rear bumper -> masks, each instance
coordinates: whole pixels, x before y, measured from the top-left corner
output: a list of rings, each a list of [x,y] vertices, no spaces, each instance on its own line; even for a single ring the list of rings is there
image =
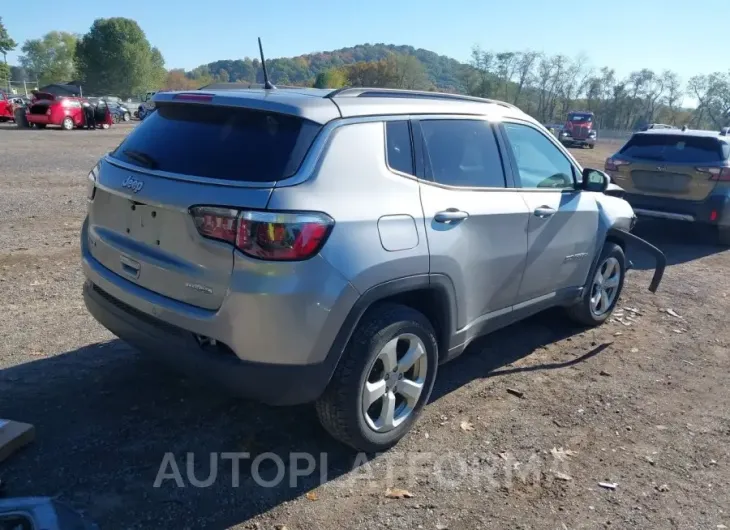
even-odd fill
[[[703,201],[693,201],[627,193],[623,197],[632,207],[637,215],[641,217],[649,217],[716,225],[730,226],[730,196],[725,191],[718,193],[712,193]]]
[[[53,124],[51,121],[49,116],[45,114],[36,114],[26,113],[26,116],[29,123],[40,124],[47,124],[45,125]]]
[[[213,383],[238,396],[249,398],[271,405],[291,405],[311,402],[317,399],[327,386],[334,367],[326,360],[322,363],[303,365],[287,365],[260,363],[242,361],[232,352],[217,351],[200,346],[193,334],[138,311],[110,295],[88,279],[84,284],[83,293],[86,306],[93,317],[114,334],[143,352],[159,358],[189,376]]]
[[[277,405],[304,403],[316,399],[326,387],[341,353],[337,341],[345,319],[360,297],[359,293],[336,272],[329,274],[320,269],[322,276],[312,276],[312,282],[292,281],[285,275],[268,278],[248,278],[245,271],[234,274],[229,291],[219,310],[207,310],[162,296],[112,272],[95,259],[89,251],[88,219],[81,230],[81,249],[83,270],[87,280],[84,295],[88,309],[95,318],[118,337],[192,374],[213,380],[236,394]],[[331,266],[323,261],[321,267]]]

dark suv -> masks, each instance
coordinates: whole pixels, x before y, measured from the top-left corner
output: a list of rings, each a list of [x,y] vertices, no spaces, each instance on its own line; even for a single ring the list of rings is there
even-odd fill
[[[630,203],[638,216],[643,216],[699,223],[717,226],[720,243],[730,245],[730,138],[726,129],[720,132],[676,129],[652,129],[636,134],[615,154],[606,160],[605,169],[615,183],[625,190],[624,198]]]

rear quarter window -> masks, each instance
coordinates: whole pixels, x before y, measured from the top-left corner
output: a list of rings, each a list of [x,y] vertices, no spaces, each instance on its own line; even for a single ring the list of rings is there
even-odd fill
[[[718,139],[711,137],[691,136],[664,134],[639,134],[632,137],[621,150],[621,154],[628,157],[659,162],[678,163],[710,163],[724,161],[727,157],[727,151]]]
[[[118,160],[145,168],[179,174],[234,181],[265,182],[281,180],[292,176],[298,169],[320,129],[321,125],[297,117],[242,108],[189,104],[162,104],[131,133],[110,156]]]

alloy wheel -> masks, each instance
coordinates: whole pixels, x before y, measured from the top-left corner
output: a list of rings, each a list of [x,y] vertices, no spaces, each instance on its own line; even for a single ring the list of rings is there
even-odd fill
[[[609,311],[615,300],[618,290],[621,278],[622,270],[618,260],[614,257],[610,257],[600,264],[596,271],[591,289],[590,306],[591,311],[595,316],[600,317]]]
[[[385,433],[396,428],[412,414],[424,389],[428,367],[426,348],[422,340],[414,334],[406,333],[398,336],[388,342],[379,353],[370,369],[362,390],[362,411],[366,423],[374,432]]]

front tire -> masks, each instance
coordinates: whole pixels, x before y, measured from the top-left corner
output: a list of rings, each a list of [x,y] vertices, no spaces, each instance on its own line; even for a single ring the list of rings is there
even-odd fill
[[[581,299],[567,310],[569,317],[580,324],[593,327],[600,325],[609,318],[616,306],[622,290],[626,271],[626,259],[622,248],[617,244],[610,242],[605,242],[597,266],[592,272]]]
[[[393,446],[410,430],[430,396],[436,376],[438,360],[438,347],[432,325],[423,314],[407,306],[387,303],[379,305],[369,310],[363,317],[352,335],[329,385],[316,404],[316,410],[321,424],[332,437],[356,450],[371,453],[383,451]]]
[[[129,112],[125,112],[123,116],[123,121],[127,122],[131,120],[131,116]]]

